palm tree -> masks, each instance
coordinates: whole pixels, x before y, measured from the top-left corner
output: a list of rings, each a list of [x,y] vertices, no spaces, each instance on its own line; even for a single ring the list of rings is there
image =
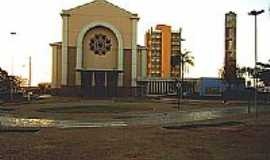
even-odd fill
[[[191,53],[191,52],[185,49],[181,54],[181,58],[180,65],[181,73],[180,71],[179,77],[181,74],[181,82],[182,86],[180,92],[182,98],[183,94],[183,90],[184,92],[183,88],[185,88],[184,85],[185,84],[184,81],[184,73],[189,71],[189,67],[192,66],[194,66],[194,57],[190,55]]]
[[[191,54],[190,56],[191,53],[192,52],[185,49],[182,54],[182,63],[181,68],[182,78],[184,78],[184,73],[188,73],[189,71],[189,67],[193,67],[195,65],[194,62],[194,58]]]

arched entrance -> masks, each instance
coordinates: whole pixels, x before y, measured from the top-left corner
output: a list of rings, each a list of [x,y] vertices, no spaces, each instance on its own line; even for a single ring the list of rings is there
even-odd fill
[[[93,25],[93,24],[85,28],[90,28],[85,32],[84,28],[82,31],[78,41],[81,42],[79,47],[77,51],[77,70],[79,73],[80,78],[79,82],[84,91],[84,94],[88,96],[116,96],[117,92],[117,88],[121,81],[121,75],[123,71],[123,63],[122,42],[121,37],[119,33],[116,29],[109,25],[99,24]]]

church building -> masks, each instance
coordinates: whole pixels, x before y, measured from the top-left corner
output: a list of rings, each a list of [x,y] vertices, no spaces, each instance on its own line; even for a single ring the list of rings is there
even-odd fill
[[[130,12],[111,3],[105,0],[95,0],[89,3],[73,8],[67,10],[63,10],[61,14],[63,22],[62,37],[62,42],[58,42],[50,44],[52,48],[52,88],[64,89],[71,88],[79,88],[80,90],[89,91],[89,94],[114,95],[119,88],[132,90],[138,88],[137,80],[146,77],[146,48],[137,45],[137,26],[139,19],[138,15]]]

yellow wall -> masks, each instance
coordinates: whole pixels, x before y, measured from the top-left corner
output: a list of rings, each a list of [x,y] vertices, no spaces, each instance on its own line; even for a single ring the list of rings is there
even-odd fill
[[[52,86],[53,88],[57,88],[61,87],[61,83],[62,69],[62,48],[60,43],[60,45],[58,44],[53,44],[51,45],[52,49]]]
[[[113,32],[110,30],[104,27],[97,27],[92,29],[85,35],[83,47],[83,68],[92,69],[117,69],[118,59],[118,46],[117,39]],[[111,51],[106,53],[105,55],[96,55],[93,51],[89,49],[89,43],[92,37],[93,38],[97,32],[107,36],[107,38],[111,39],[112,45]]]
[[[77,52],[76,50],[78,37],[82,30],[83,29],[88,26],[92,23],[103,23],[108,24],[112,26],[117,29],[122,37],[123,45],[123,50],[127,49],[131,51],[132,47],[133,30],[136,29],[132,23],[133,19],[137,17],[137,15],[120,8],[106,1],[98,0],[93,1],[93,2],[80,6],[67,10],[63,10],[62,15],[65,21],[67,17],[67,23],[62,23],[67,25],[67,27],[63,26],[64,32],[67,33],[67,36],[63,36],[63,41],[68,42],[67,73],[67,85],[71,86],[75,85],[76,78],[79,72],[76,72]],[[91,29],[86,34],[84,38],[82,46],[83,60],[83,68],[88,69],[117,69],[119,62],[118,63],[119,50],[119,46],[117,38],[111,30],[103,27],[96,27]],[[89,48],[89,41],[94,34],[94,32],[102,32],[108,36],[112,39],[113,47],[111,51],[104,56],[95,55]],[[55,84],[56,87],[61,87],[62,73],[62,45],[58,43],[59,44],[52,44],[53,54],[52,84]]]
[[[76,48],[74,47],[69,47],[68,52],[68,86],[75,86],[75,82],[76,68]]]
[[[119,30],[122,36],[124,44],[124,48],[131,48],[132,42],[132,22],[131,17],[132,15],[128,12],[121,10],[117,7],[113,7],[107,3],[105,2],[100,1],[96,1],[87,5],[73,9],[66,11],[70,14],[69,21],[69,28],[68,26],[69,34],[69,46],[76,46],[78,35],[82,28],[88,25],[92,22],[100,22],[105,21],[103,22],[109,23]]]

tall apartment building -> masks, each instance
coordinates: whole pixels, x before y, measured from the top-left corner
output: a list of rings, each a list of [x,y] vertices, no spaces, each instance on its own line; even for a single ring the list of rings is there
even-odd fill
[[[236,79],[236,41],[237,31],[237,27],[236,23],[237,17],[236,13],[232,12],[230,12],[225,15],[225,65],[224,69],[225,73],[224,77],[226,81],[231,81]]]
[[[173,57],[179,54],[180,49],[179,40],[179,36],[180,38],[179,32],[176,32],[172,31],[171,26],[160,24],[155,27],[155,29],[151,28],[148,32],[146,32],[145,40],[147,49],[147,74],[149,78],[154,78],[167,79],[172,78],[178,76],[179,72],[178,65],[172,65],[172,63]]]

